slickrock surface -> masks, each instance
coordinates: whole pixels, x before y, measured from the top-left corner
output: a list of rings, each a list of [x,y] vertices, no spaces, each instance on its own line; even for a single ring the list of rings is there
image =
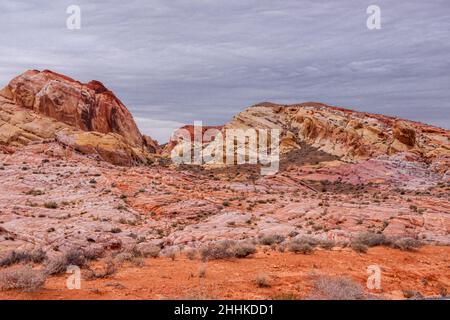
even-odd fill
[[[308,235],[323,239],[345,240],[365,230],[392,236],[411,236],[430,243],[450,244],[450,183],[440,174],[432,171],[427,164],[395,155],[360,162],[356,164],[327,163],[292,166],[274,176],[256,176],[246,171],[231,173],[226,170],[213,171],[164,167],[159,166],[122,168],[88,158],[75,152],[68,152],[55,142],[28,145],[12,154],[0,154],[0,199],[2,236],[1,247],[39,247],[52,248],[69,247],[73,244],[84,246],[98,245],[108,247],[111,242],[136,243],[138,238],[165,247],[198,246],[207,241],[225,239],[253,239],[262,234],[279,234],[287,238]],[[113,228],[121,228],[121,233],[110,233]],[[57,208],[47,208],[51,202],[56,202]]]

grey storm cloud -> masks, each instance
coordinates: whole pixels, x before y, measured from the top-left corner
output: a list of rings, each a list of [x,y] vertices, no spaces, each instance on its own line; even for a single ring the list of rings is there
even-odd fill
[[[89,1],[85,0],[39,1],[1,0],[0,7],[2,31],[0,35],[0,85],[6,84],[11,78],[27,69],[49,69],[66,74],[81,81],[99,80],[116,93],[132,112],[142,131],[164,141],[177,126],[199,120],[206,124],[221,124],[246,107],[261,101],[288,103],[318,101],[354,109],[403,117],[450,128],[450,2],[446,0],[420,1],[416,0],[404,1],[356,0],[336,1],[290,0],[278,1],[256,0],[170,0]],[[67,7],[74,4],[81,7],[81,30],[66,29]],[[382,29],[368,30],[366,8],[373,4],[380,6]]]

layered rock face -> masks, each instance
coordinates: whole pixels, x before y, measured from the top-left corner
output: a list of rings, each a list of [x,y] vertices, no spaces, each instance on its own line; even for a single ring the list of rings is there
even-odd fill
[[[329,106],[324,104],[311,102],[293,105],[278,105],[270,103],[264,103],[253,106],[238,114],[225,128],[273,128],[282,130],[282,144],[295,146],[299,141],[303,141],[328,153],[341,157],[345,160],[354,160],[365,159],[381,155],[407,151],[415,152],[425,157],[450,156],[450,131],[411,121],[386,116],[354,111],[342,108]]]
[[[129,111],[114,94],[97,81],[92,81],[86,84],[81,83],[65,76],[46,70],[42,71],[30,70],[12,80],[5,88],[0,91],[0,144],[15,147],[22,146],[34,141],[41,141],[47,139],[56,139],[62,143],[84,153],[91,154],[97,154],[103,159],[116,164],[125,165],[146,162],[150,154],[157,152],[157,143],[150,138],[145,136],[140,133]]]
[[[223,128],[224,136],[227,129],[280,129],[280,151],[282,155],[299,149],[302,142],[345,161],[357,161],[385,155],[391,155],[400,152],[412,152],[422,157],[426,160],[438,163],[442,167],[448,166],[450,155],[450,131],[411,121],[386,116],[354,111],[347,109],[325,105],[320,103],[309,102],[295,105],[279,105],[271,103],[263,103],[255,105],[236,115],[232,121],[226,124]],[[209,147],[218,141],[204,141],[204,148]],[[246,150],[236,150],[237,154]]]

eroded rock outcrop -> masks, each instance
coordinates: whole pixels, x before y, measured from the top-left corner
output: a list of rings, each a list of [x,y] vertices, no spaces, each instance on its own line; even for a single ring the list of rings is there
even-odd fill
[[[67,146],[86,154],[97,154],[101,159],[120,165],[129,165],[151,161],[152,155],[157,152],[158,146],[157,142],[139,132],[131,114],[118,98],[100,82],[94,81],[84,84],[63,75],[46,70],[42,71],[30,70],[15,78],[4,88],[0,92],[0,144],[7,146],[18,147],[34,142],[49,139],[55,139]]]
[[[235,116],[233,120],[225,125],[223,129],[246,129],[250,128],[265,129],[279,129],[281,133],[280,148],[281,154],[297,149],[302,141],[325,152],[339,157],[344,160],[355,161],[405,151],[417,153],[425,158],[431,160],[450,157],[450,131],[420,123],[387,116],[358,112],[347,109],[325,105],[320,103],[309,102],[295,105],[280,105],[269,103],[262,103],[251,107]]]

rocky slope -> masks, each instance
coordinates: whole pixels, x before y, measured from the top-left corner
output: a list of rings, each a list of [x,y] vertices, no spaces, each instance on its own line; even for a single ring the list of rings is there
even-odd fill
[[[35,142],[51,139],[55,139],[67,146],[86,154],[94,154],[105,160],[115,164],[128,165],[139,163],[145,163],[152,158],[151,153],[156,153],[157,143],[150,138],[141,134],[128,110],[112,92],[107,89],[98,81],[94,81],[84,84],[62,75],[46,70],[42,71],[30,70],[15,78],[4,88],[0,92],[0,144],[9,147],[20,147]]]
[[[251,107],[235,116],[232,121],[223,126],[222,132],[228,129],[279,129],[281,133],[280,142],[280,153],[285,154],[300,149],[302,143],[337,157],[342,160],[354,162],[384,155],[391,155],[401,152],[410,152],[416,154],[429,163],[433,162],[437,170],[447,171],[450,164],[450,131],[420,123],[386,116],[354,111],[347,109],[326,105],[321,103],[308,102],[294,105],[281,105],[270,103],[262,103]],[[216,148],[217,141],[203,141],[203,148]],[[173,149],[177,142],[172,140],[171,145]],[[243,153],[246,151],[238,149],[235,153]],[[182,145],[177,147],[182,150]]]
[[[270,103],[263,103],[254,106],[237,115],[225,128],[246,128],[250,127],[263,128],[276,128],[281,129],[285,144],[295,145],[299,141],[303,141],[326,152],[340,157],[346,160],[357,160],[405,151],[409,151],[422,155],[427,158],[432,158],[440,156],[450,156],[450,131],[411,121],[385,116],[354,111],[342,108],[334,107],[319,103],[308,102],[294,105],[278,105]]]
[[[450,245],[450,202],[449,131],[414,122],[311,103],[289,106],[259,104],[244,111],[223,127],[203,127],[220,133],[223,129],[274,128],[282,130],[280,171],[273,175],[261,176],[257,167],[248,165],[223,167],[179,166],[165,165],[167,161],[145,166],[132,166],[154,160],[158,145],[139,132],[130,114],[117,98],[98,83],[83,84],[48,71],[30,71],[14,79],[0,94],[0,258],[9,251],[43,249],[51,259],[74,247],[103,252],[107,255],[124,257],[156,247],[163,255],[200,249],[213,242],[227,240],[256,244],[259,267],[253,270],[263,270],[280,259],[288,259],[284,266],[274,268],[270,275],[277,277],[319,268],[331,274],[337,264],[344,275],[352,266],[349,260],[359,258],[358,272],[351,273],[363,282],[367,265],[373,263],[374,253],[379,253],[379,263],[390,279],[403,279],[389,283],[388,293],[417,286],[426,294],[435,294],[450,287],[448,276],[441,271],[448,261],[448,247],[433,247],[437,245]],[[384,247],[371,249],[366,255],[352,251],[351,245],[363,234],[393,241],[418,241],[431,246],[408,254]],[[284,253],[291,243],[306,241],[328,244],[329,252],[318,248],[309,256]],[[238,267],[235,261],[225,261],[226,270],[233,266],[235,272],[253,269],[251,261]],[[136,282],[131,281],[128,272],[121,270],[120,277],[134,289]],[[218,142],[211,137],[194,147],[203,148]],[[247,288],[240,293],[228,292],[231,297],[260,297],[247,294]],[[175,139],[166,146],[166,153],[181,146]],[[176,276],[169,287],[165,277],[161,283],[172,294]],[[228,278],[220,281],[222,287],[229,287]],[[334,260],[326,268],[321,268],[331,256]],[[193,134],[193,126],[185,126],[186,133]],[[408,288],[401,288],[404,279],[409,279]],[[60,278],[49,280],[51,287]],[[292,286],[285,283],[279,290]],[[389,266],[403,265],[395,270]],[[178,272],[170,265],[170,272]],[[130,165],[126,168],[113,164]],[[294,264],[304,267],[290,268]],[[392,255],[399,259],[392,262]]]

